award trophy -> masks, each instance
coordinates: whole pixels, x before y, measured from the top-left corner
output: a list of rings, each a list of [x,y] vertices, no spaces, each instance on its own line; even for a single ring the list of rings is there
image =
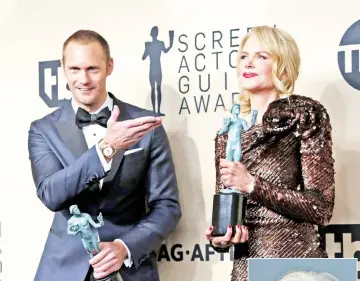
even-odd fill
[[[72,216],[68,221],[67,233],[73,235],[78,235],[81,237],[83,245],[85,249],[91,258],[100,252],[97,236],[97,232],[92,232],[90,224],[95,228],[99,228],[104,225],[102,214],[100,213],[97,218],[99,223],[95,223],[92,219],[90,215],[86,213],[81,213],[77,205],[72,205],[69,209]],[[110,275],[100,279],[96,279],[91,273],[90,281],[122,281],[119,277],[120,275],[115,272]]]
[[[213,196],[213,204],[212,223],[213,229],[212,236],[223,236],[226,234],[228,226],[231,225],[234,230],[237,224],[242,225],[245,212],[246,197],[237,190],[225,187],[218,193]],[[222,127],[218,133],[219,136],[227,132],[228,134],[228,138],[226,148],[226,160],[231,161],[240,162],[242,157],[241,144],[241,135],[242,131],[246,131],[252,127],[255,124],[257,115],[257,110],[252,111],[250,127],[248,126],[246,120],[239,118],[240,108],[240,104],[234,103],[231,110],[232,117],[224,118]],[[233,231],[231,236],[235,236],[235,231]]]

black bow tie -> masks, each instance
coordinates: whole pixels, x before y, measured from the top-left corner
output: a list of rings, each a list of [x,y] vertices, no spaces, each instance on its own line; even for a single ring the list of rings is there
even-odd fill
[[[107,126],[107,122],[109,118],[111,115],[111,113],[108,107],[103,108],[99,113],[95,114],[91,114],[85,110],[81,108],[78,108],[75,121],[76,125],[80,128],[82,128],[85,126],[96,123],[106,128]]]

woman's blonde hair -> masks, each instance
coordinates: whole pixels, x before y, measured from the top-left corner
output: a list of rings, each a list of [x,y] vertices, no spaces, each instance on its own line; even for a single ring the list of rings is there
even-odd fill
[[[287,274],[280,279],[279,281],[338,281],[338,279],[332,275],[328,273],[324,272],[319,272],[321,273],[315,272],[296,271]]]
[[[272,73],[274,85],[280,95],[290,95],[294,93],[295,82],[298,78],[300,65],[300,58],[298,46],[292,36],[285,31],[278,28],[267,26],[260,26],[256,27],[253,27],[250,32],[243,37],[239,48],[237,60],[237,67],[241,57],[241,53],[248,39],[252,36],[257,38],[268,53],[270,54],[274,61],[274,65]],[[245,114],[249,113],[251,109],[250,98],[250,92],[244,89],[240,90],[240,96],[241,112]]]

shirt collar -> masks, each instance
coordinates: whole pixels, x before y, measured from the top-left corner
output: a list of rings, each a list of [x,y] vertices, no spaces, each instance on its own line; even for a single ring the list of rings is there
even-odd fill
[[[101,111],[101,110],[107,106],[111,112],[113,108],[113,99],[107,93],[107,97],[104,103],[103,104],[97,111],[93,112],[92,113],[92,114],[96,114]],[[71,100],[71,104],[76,115],[79,105],[75,102],[73,98]]]

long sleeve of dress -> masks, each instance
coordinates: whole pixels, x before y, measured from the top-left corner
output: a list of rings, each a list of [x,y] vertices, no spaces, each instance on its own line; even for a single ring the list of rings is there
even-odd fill
[[[261,177],[255,175],[254,189],[250,196],[253,199],[260,202],[270,209],[272,209],[278,213],[291,218],[295,220],[299,220],[323,226],[329,223],[332,216],[335,196],[334,177],[334,162],[332,156],[332,149],[331,126],[327,112],[322,106],[319,110],[318,119],[313,120],[305,129],[300,126],[296,133],[300,141],[300,167],[302,175],[302,184],[295,189],[292,187],[280,187],[273,184]],[[305,123],[300,117],[300,124]]]

